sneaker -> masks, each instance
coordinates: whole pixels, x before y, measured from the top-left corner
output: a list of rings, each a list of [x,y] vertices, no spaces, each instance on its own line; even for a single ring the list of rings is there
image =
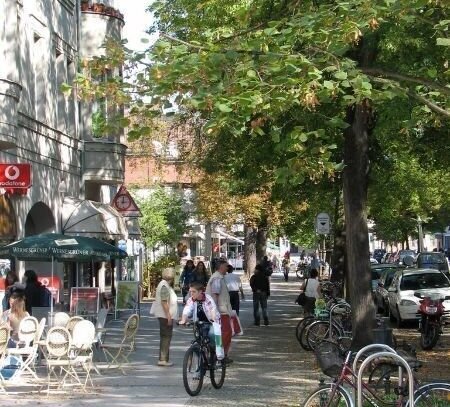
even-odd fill
[[[259,321],[257,322],[255,321],[254,325],[256,326],[260,326],[260,322]]]
[[[168,367],[173,366],[173,363],[172,362],[164,361],[158,361],[157,365],[160,366],[164,367]]]
[[[233,360],[227,356],[225,356],[225,357],[222,361],[222,363],[226,363],[224,364],[228,366],[231,365],[233,362]]]
[[[265,326],[268,326],[269,324],[269,320],[265,320],[264,323]]]

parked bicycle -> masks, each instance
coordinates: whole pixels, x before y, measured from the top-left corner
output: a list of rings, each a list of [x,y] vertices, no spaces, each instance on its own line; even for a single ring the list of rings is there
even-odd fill
[[[209,372],[211,383],[214,388],[218,389],[222,387],[224,383],[226,372],[226,364],[218,360],[215,351],[215,347],[211,344],[209,336],[209,331],[211,324],[206,322],[198,321],[193,323],[194,339],[184,355],[183,366],[183,383],[186,391],[189,395],[194,396],[198,395],[201,391],[205,375]]]
[[[357,374],[356,370],[356,362],[351,366],[351,361],[356,355],[349,351],[344,359],[340,348],[335,342],[323,341],[316,349],[317,362],[325,374],[335,379],[330,383],[321,382],[320,386],[306,397],[303,407],[355,407],[355,403],[351,393],[356,394],[358,389],[356,381]],[[396,392],[389,393],[388,397],[378,389],[371,387],[368,383],[362,382],[362,398],[364,406],[379,407],[412,407],[409,402],[410,381],[406,380],[404,375],[399,374],[400,378]],[[414,383],[413,387],[413,399],[415,407],[443,407],[450,405],[450,383],[429,383],[421,386],[413,376]],[[396,359],[402,359],[392,349],[392,353],[396,355]],[[386,356],[387,351],[379,354]],[[399,364],[393,363],[398,370]],[[403,359],[405,365],[409,363]]]

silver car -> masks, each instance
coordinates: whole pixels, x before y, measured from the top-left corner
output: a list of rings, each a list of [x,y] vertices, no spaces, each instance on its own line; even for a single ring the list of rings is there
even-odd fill
[[[413,295],[416,291],[423,296],[427,296],[444,298],[450,295],[450,281],[442,272],[432,269],[406,269],[397,271],[388,290],[389,308],[391,320],[396,320],[399,327],[406,321],[418,319],[418,311],[420,299]],[[450,310],[450,300],[445,300],[444,304],[445,310]]]

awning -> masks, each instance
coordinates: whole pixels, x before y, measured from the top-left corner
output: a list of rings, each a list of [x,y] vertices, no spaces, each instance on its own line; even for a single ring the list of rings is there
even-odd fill
[[[243,240],[231,235],[219,230],[216,230],[217,233],[222,237],[228,239],[226,240],[231,240],[238,243],[243,245],[244,243],[244,241]]]
[[[127,230],[124,220],[120,214],[113,208],[109,205],[87,200],[83,200],[72,197],[65,197],[63,202],[62,219],[62,233],[70,235],[79,235],[100,238],[115,239],[126,238]]]
[[[124,217],[128,233],[128,238],[131,239],[140,239],[141,235],[141,231],[139,226],[139,222],[137,217]]]

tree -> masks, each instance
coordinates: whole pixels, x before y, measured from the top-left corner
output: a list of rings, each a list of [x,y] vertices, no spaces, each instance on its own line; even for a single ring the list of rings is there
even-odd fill
[[[173,251],[181,238],[188,228],[187,223],[189,215],[184,209],[185,203],[183,198],[178,195],[175,191],[167,191],[161,187],[158,187],[146,198],[138,200],[142,216],[139,220],[142,236],[148,248],[155,250],[161,245],[168,246]]]
[[[406,133],[422,126],[443,127],[450,117],[447,79],[449,74],[447,40],[449,4],[438,0],[388,0],[372,2],[366,0],[302,1],[266,0],[243,0],[226,4],[217,0],[202,2],[191,0],[160,0],[151,6],[158,19],[155,27],[161,31],[160,40],[149,49],[148,59],[152,61],[137,78],[134,88],[140,94],[152,97],[145,110],[150,116],[175,103],[181,116],[197,118],[202,134],[214,145],[239,146],[223,160],[228,174],[244,192],[253,179],[256,188],[262,179],[291,188],[299,188],[308,180],[313,182],[334,176],[342,169],[348,275],[353,312],[354,347],[371,342],[371,326],[374,315],[370,289],[370,272],[364,252],[368,254],[367,213],[367,194],[369,185],[370,153],[376,126],[383,126],[383,117],[376,114],[384,104],[392,102],[408,106],[410,118],[404,125]],[[247,139],[251,145],[264,145],[263,151],[272,150],[271,160],[260,161],[261,165],[249,173],[253,177],[241,177],[248,151],[244,146]],[[132,130],[137,137],[140,128],[137,124]],[[107,55],[105,62],[114,63]],[[402,133],[391,136],[401,138]]]

